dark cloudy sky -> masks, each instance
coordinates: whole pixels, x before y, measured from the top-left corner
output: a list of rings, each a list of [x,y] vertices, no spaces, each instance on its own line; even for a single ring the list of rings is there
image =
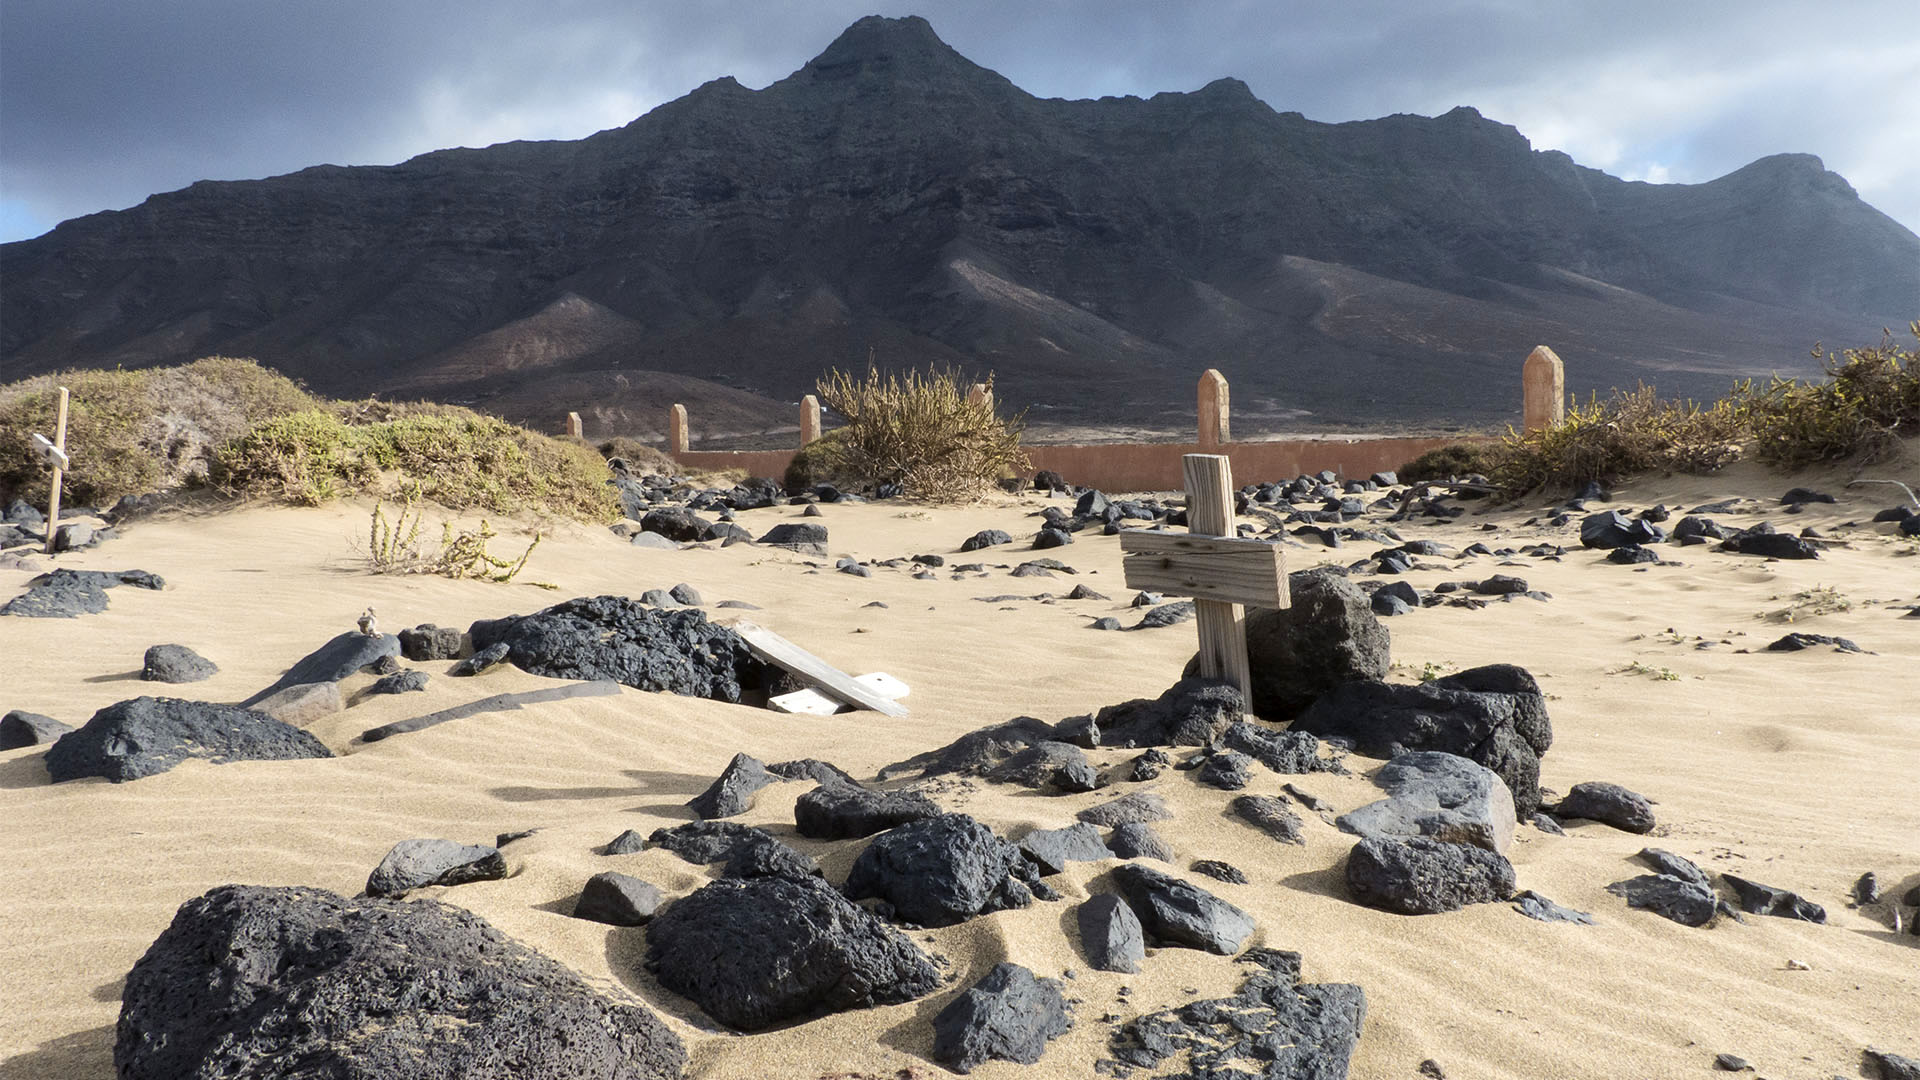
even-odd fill
[[[320,163],[386,165],[433,149],[525,138],[576,138],[620,124],[721,74],[757,89],[794,71],[860,15],[921,13],[960,52],[1040,96],[1079,97],[1194,89],[1223,74],[1243,78],[1271,106],[1330,122],[1405,112],[1434,115],[1464,103],[1579,161],[1632,180],[1704,182],[1773,152],[1812,152],[1852,182],[1865,199],[1912,229],[1920,229],[1920,6],[1911,0],[928,0],[916,4],[841,0],[8,0],[0,8],[0,242],[37,235],[70,216],[124,207],[199,179],[253,179]]]

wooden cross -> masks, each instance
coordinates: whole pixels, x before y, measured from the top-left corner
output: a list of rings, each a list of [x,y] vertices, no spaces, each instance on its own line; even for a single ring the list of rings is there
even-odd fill
[[[45,552],[54,555],[59,517],[64,473],[71,465],[66,449],[69,403],[69,389],[61,385],[58,390],[57,424],[55,437],[50,443],[43,435],[32,434],[32,445],[35,452],[52,466],[52,482],[46,526]]]
[[[1189,454],[1183,457],[1189,533],[1181,534],[1136,529],[1120,533],[1126,586],[1194,598],[1198,626],[1200,675],[1229,682],[1239,687],[1246,708],[1251,711],[1250,667],[1245,636],[1244,605],[1278,609],[1290,606],[1284,551],[1274,543],[1237,538],[1234,527],[1234,495],[1229,460],[1225,455]]]

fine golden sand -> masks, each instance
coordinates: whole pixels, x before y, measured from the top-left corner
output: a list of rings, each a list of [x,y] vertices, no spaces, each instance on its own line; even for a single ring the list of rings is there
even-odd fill
[[[825,507],[833,552],[870,560],[936,552],[956,561],[1002,564],[985,578],[915,580],[877,567],[870,580],[807,567],[799,556],[749,546],[683,552],[636,550],[604,530],[574,527],[542,543],[522,577],[559,588],[371,575],[363,549],[368,507],[181,513],[136,523],[122,536],[59,566],[152,570],[168,583],[164,592],[118,587],[106,613],[69,620],[0,619],[0,709],[29,709],[78,726],[102,706],[149,692],[237,702],[374,606],[386,631],[426,622],[459,627],[572,597],[687,584],[761,606],[752,616],[848,672],[885,671],[911,684],[910,716],[818,719],[625,689],[619,695],[469,717],[376,744],[357,744],[364,729],[494,694],[553,684],[508,667],[474,680],[434,675],[426,693],[371,699],[311,727],[339,759],[219,765],[190,761],[169,773],[117,786],[96,779],[49,786],[40,748],[0,752],[0,1077],[101,1078],[109,1075],[122,978],[183,902],[225,882],[361,890],[369,871],[397,840],[440,837],[489,844],[499,832],[539,830],[506,848],[510,877],[422,893],[473,911],[614,994],[637,996],[662,1014],[690,1047],[690,1076],[799,1079],[842,1071],[930,1074],[930,1019],[958,991],[1003,959],[1067,981],[1078,1024],[1031,1067],[988,1064],[981,1077],[1090,1076],[1118,1016],[1236,990],[1246,968],[1204,952],[1155,950],[1141,975],[1092,972],[1076,951],[1072,911],[1114,863],[1078,863],[1052,881],[1068,898],[911,936],[949,961],[958,980],[922,1002],[851,1013],[752,1037],[719,1032],[685,1001],[665,992],[640,967],[646,934],[568,918],[574,896],[592,873],[617,868],[683,896],[708,873],[658,849],[619,858],[593,852],[625,828],[642,832],[691,819],[685,807],[736,751],[770,761],[816,756],[862,776],[968,731],[1025,713],[1051,721],[1160,692],[1194,650],[1193,624],[1136,633],[1093,632],[1093,617],[1116,615],[1130,625],[1116,540],[1082,533],[1077,544],[1050,553],[1082,571],[1078,577],[1010,579],[1025,543],[956,558],[957,543],[980,528],[1031,535],[1040,496],[1005,499],[973,509],[887,503]],[[1281,845],[1224,813],[1230,796],[1172,770],[1152,784],[1177,817],[1155,826],[1180,853],[1179,873],[1196,857],[1233,862],[1251,879],[1245,886],[1194,878],[1259,921],[1253,943],[1303,953],[1306,980],[1364,987],[1370,1011],[1354,1058],[1353,1077],[1400,1079],[1432,1058],[1450,1078],[1536,1079],[1712,1076],[1713,1055],[1726,1051],[1752,1060],[1763,1077],[1858,1076],[1861,1047],[1920,1055],[1920,939],[1889,931],[1883,909],[1850,910],[1845,897],[1862,871],[1874,870],[1892,896],[1920,883],[1920,623],[1893,605],[1920,601],[1920,557],[1888,527],[1864,524],[1895,488],[1852,489],[1839,476],[1782,477],[1746,468],[1718,478],[1649,480],[1616,492],[1617,505],[1685,507],[1735,494],[1764,499],[1765,515],[1722,515],[1732,525],[1812,526],[1846,541],[1817,561],[1780,563],[1707,549],[1660,548],[1682,564],[1631,569],[1579,548],[1575,529],[1522,525],[1533,509],[1401,529],[1458,547],[1556,541],[1570,548],[1564,560],[1430,559],[1410,579],[1423,590],[1445,580],[1510,573],[1553,595],[1388,619],[1399,680],[1499,661],[1533,671],[1549,697],[1555,744],[1543,761],[1543,786],[1562,792],[1586,780],[1615,781],[1656,800],[1660,826],[1652,838],[1571,822],[1566,837],[1522,827],[1510,853],[1521,886],[1595,915],[1586,928],[1522,918],[1505,903],[1402,918],[1346,900],[1340,867],[1354,839],[1308,814],[1305,847]],[[1649,843],[1732,873],[1794,890],[1827,907],[1829,925],[1755,917],[1692,930],[1635,910],[1603,889],[1645,870],[1631,856]],[[973,781],[934,794],[947,809],[966,810],[1005,835],[1071,823],[1075,812],[1113,793],[1048,797]],[[863,843],[800,839],[791,814],[806,784],[776,784],[741,817],[817,857],[838,883]],[[1360,757],[1353,776],[1280,777],[1259,769],[1251,792],[1274,795],[1284,779],[1346,811],[1380,794],[1364,777],[1377,763]],[[162,688],[138,679],[150,645],[183,643],[217,663],[214,679]],[[1874,654],[1758,651],[1789,629],[1847,636]],[[1802,592],[1830,588],[1850,606],[1790,623],[1765,619]],[[1842,496],[1786,516],[1772,502],[1793,483],[1812,483]],[[1077,581],[1113,600],[983,603],[974,598],[1068,591]],[[1360,558],[1372,547],[1288,548],[1291,567]],[[756,536],[799,509],[753,510],[740,516]],[[32,575],[0,568],[0,602]],[[1091,754],[1096,763],[1120,763],[1127,750]]]

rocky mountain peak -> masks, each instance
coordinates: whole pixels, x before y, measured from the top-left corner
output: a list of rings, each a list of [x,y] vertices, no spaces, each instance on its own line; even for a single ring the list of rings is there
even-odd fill
[[[926,82],[949,78],[991,74],[960,55],[936,35],[931,25],[918,15],[895,18],[869,16],[856,21],[799,72],[813,82],[854,80],[863,77],[912,82]]]

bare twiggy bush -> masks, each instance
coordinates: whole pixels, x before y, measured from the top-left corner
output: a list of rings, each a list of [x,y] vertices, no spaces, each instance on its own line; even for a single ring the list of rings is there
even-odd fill
[[[822,403],[847,418],[844,427],[809,448],[822,471],[855,477],[867,483],[897,485],[902,494],[937,501],[961,501],[979,497],[1005,476],[1017,475],[1027,469],[1027,459],[1020,445],[1023,417],[1003,419],[994,412],[991,395],[980,401],[970,400],[970,383],[951,368],[883,375],[871,366],[861,377],[834,369],[816,385]]]

